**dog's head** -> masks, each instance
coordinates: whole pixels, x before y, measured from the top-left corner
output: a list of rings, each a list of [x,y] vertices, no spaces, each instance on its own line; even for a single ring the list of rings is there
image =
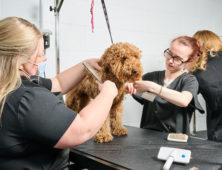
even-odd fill
[[[111,45],[105,52],[100,61],[100,65],[102,66],[103,70],[106,74],[110,76],[110,80],[113,80],[112,76],[119,80],[118,81],[122,83],[129,82],[133,82],[137,80],[141,79],[142,73],[143,71],[142,66],[140,60],[141,56],[141,52],[138,48],[131,44],[127,43],[118,43]],[[106,77],[106,79],[109,79],[109,77]]]

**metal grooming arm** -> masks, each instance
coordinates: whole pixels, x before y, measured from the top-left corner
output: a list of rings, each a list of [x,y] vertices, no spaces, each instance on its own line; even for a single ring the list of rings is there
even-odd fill
[[[56,73],[59,74],[60,72],[60,44],[59,39],[60,41],[59,37],[60,39],[59,34],[59,13],[62,6],[64,0],[54,0],[54,9],[51,5],[50,7],[50,11],[54,11],[55,19],[55,44],[56,52],[55,50],[56,54]]]

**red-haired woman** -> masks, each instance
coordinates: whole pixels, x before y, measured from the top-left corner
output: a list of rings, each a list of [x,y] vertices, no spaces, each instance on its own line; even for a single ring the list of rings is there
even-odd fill
[[[140,127],[150,129],[168,132],[172,132],[183,133],[189,134],[189,125],[192,114],[195,109],[197,109],[203,113],[203,110],[199,103],[197,99],[198,87],[198,82],[194,76],[186,72],[184,72],[186,64],[194,59],[199,53],[199,47],[197,42],[194,38],[186,36],[182,36],[174,39],[171,43],[170,47],[164,51],[164,55],[166,60],[166,70],[147,73],[143,76],[143,80],[127,85],[127,89],[130,94],[133,94],[133,97],[139,102],[144,105],[143,110]],[[134,94],[137,92],[145,92],[147,91],[153,93],[157,95],[153,101],[149,101],[142,98]]]

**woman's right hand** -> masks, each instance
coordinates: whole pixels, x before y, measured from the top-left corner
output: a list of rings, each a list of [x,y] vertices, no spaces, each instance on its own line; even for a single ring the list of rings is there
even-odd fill
[[[113,95],[114,99],[117,95],[118,94],[118,90],[114,82],[110,81],[111,80],[106,80],[105,82],[101,84],[99,82],[98,85],[99,83],[99,88],[100,92],[107,92]]]

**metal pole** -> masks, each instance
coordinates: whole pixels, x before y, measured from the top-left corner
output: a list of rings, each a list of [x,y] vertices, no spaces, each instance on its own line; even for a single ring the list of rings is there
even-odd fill
[[[60,39],[59,34],[59,11],[61,7],[63,0],[62,1],[60,0],[58,3],[58,0],[54,0],[54,4],[55,8],[54,6],[55,20],[55,46],[56,50],[55,48],[56,56],[56,73],[59,74],[60,72],[60,44],[59,41],[60,43],[59,39],[60,41],[59,37]],[[59,9],[56,8],[58,7]]]
[[[56,73],[59,74],[60,72],[60,43],[59,39],[60,41],[59,32],[59,12],[61,8],[63,1],[64,0],[54,0],[54,7],[53,9],[50,5],[50,11],[54,10],[55,18],[55,44],[56,60]],[[60,92],[56,92],[58,93],[53,93],[63,102],[64,102],[63,99],[62,93]]]

